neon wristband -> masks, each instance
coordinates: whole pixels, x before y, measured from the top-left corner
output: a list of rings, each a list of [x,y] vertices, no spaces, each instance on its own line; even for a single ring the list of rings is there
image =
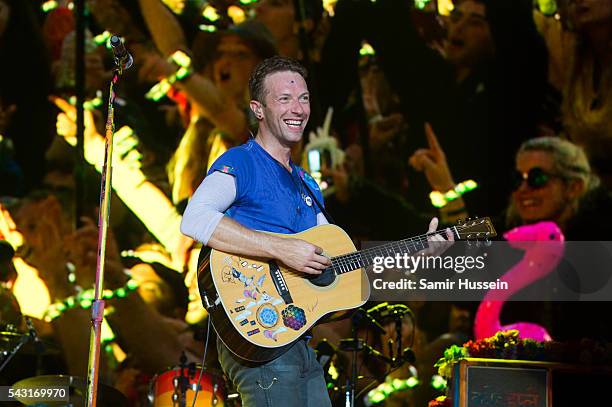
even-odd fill
[[[453,188],[443,193],[438,191],[432,191],[429,195],[432,205],[437,208],[441,208],[445,206],[449,202],[455,200],[464,194],[468,192],[477,188],[478,184],[473,180],[468,180],[462,182],[458,184]]]

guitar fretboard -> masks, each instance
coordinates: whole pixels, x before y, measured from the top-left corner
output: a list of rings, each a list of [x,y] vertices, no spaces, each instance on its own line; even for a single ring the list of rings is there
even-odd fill
[[[373,264],[376,257],[394,257],[398,254],[406,254],[411,255],[429,247],[427,237],[435,235],[447,236],[445,231],[438,231],[415,237],[389,243],[355,252],[338,256],[332,258],[332,265],[331,267],[335,274],[343,274],[358,269],[367,267]],[[452,229],[455,239],[459,237],[457,228]]]

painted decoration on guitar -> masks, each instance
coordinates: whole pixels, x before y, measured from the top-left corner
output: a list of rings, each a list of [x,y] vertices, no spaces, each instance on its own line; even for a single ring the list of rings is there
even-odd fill
[[[306,325],[306,317],[303,309],[291,304],[282,311],[283,321],[284,325],[292,329],[296,330],[300,329]]]
[[[259,307],[257,314],[257,319],[260,325],[265,328],[269,328],[274,327],[277,323],[279,318],[279,314],[277,310],[273,305],[269,304],[264,304]]]
[[[248,277],[243,273],[239,271],[232,267],[232,275],[233,277],[238,279],[240,282],[244,283],[245,287],[247,287],[251,285],[253,281],[253,277]]]
[[[493,293],[489,291],[479,306],[475,317],[474,332],[477,340],[492,336],[499,331],[514,329],[519,331],[519,337],[523,339],[532,339],[540,341],[552,341],[551,337],[544,327],[537,324],[526,322],[518,322],[501,327],[500,318],[501,310],[506,300],[521,289],[550,274],[557,266],[562,258],[564,251],[564,237],[560,229],[555,223],[547,221],[515,228],[505,233],[504,237],[509,241],[511,246],[526,251],[523,259],[502,276],[500,280],[507,282],[510,288],[506,291],[504,300],[491,300]],[[552,244],[548,242],[556,242],[559,244]],[[498,292],[495,297],[500,297]]]
[[[265,337],[274,340],[275,342],[278,340],[278,336],[279,334],[287,331],[287,328],[283,327],[281,327],[274,331],[270,330],[264,330],[263,334],[264,334]]]

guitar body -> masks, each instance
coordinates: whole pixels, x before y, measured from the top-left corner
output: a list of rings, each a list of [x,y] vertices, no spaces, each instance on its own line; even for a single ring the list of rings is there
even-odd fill
[[[198,265],[198,285],[203,304],[211,316],[213,325],[219,337],[230,350],[242,359],[254,362],[264,362],[280,356],[317,322],[338,312],[347,311],[362,305],[369,299],[370,288],[365,269],[357,269],[352,272],[337,274],[330,268],[318,277],[294,271],[277,262],[261,259],[247,258],[211,249],[202,249]],[[283,238],[297,238],[307,241],[324,249],[324,255],[332,257],[355,252],[356,248],[346,232],[334,225],[320,225],[297,234],[275,234]]]

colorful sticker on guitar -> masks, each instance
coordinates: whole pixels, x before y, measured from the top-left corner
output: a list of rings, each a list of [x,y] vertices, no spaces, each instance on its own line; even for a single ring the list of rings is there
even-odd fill
[[[258,301],[257,305],[261,305],[268,302],[271,302],[272,298],[269,294],[265,293],[263,293],[260,300]]]
[[[261,287],[263,284],[265,280],[266,275],[264,274],[260,276],[257,281],[256,285],[257,287]]]
[[[269,328],[274,327],[277,323],[279,319],[279,315],[278,311],[275,307],[270,304],[264,304],[258,309],[256,314],[258,322],[265,328]]]
[[[241,282],[244,283],[245,287],[251,285],[254,279],[253,277],[248,277],[243,273],[239,271],[232,267],[232,276],[236,278]]]
[[[237,321],[244,319],[252,314],[252,312],[250,311],[244,311],[236,316],[235,319]]]
[[[249,336],[251,336],[260,332],[260,329],[258,328],[255,329],[247,332],[248,337]]]
[[[251,298],[255,300],[257,299],[257,292],[254,290],[247,290],[249,289],[245,290],[244,291],[243,293],[245,298]]]
[[[283,321],[284,325],[294,330],[298,330],[305,326],[306,322],[306,317],[303,309],[299,308],[292,304],[291,304],[282,311]]]
[[[287,328],[283,327],[281,327],[274,331],[270,330],[264,330],[263,334],[264,334],[265,337],[273,340],[276,341],[278,340],[278,336],[279,334],[284,332],[287,331]]]

